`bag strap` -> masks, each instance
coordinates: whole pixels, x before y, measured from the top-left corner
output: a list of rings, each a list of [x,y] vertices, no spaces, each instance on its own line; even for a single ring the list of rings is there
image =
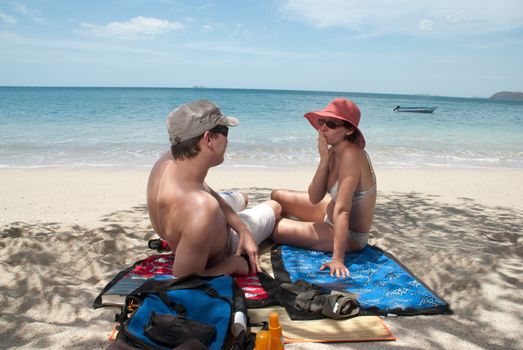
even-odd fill
[[[186,309],[182,304],[176,303],[170,300],[166,292],[164,291],[157,293],[157,294],[164,304],[168,306],[171,310],[175,311],[177,315],[184,317],[186,317]]]
[[[222,295],[221,295],[213,288],[203,280],[196,274],[191,274],[181,278],[161,280],[148,280],[141,286],[132,292],[127,298],[127,299],[131,300],[134,295],[134,297],[146,294],[157,294],[164,303],[178,314],[182,316],[186,316],[186,308],[182,305],[171,301],[167,294],[168,291],[171,291],[185,289],[200,289],[208,295],[214,298],[219,298],[228,302],[229,304],[234,305],[232,299]]]
[[[221,295],[213,288],[209,285],[204,282],[203,281],[203,285],[199,287],[202,290],[207,294],[212,297],[221,299],[226,301],[232,306],[234,306],[232,299],[226,296]]]

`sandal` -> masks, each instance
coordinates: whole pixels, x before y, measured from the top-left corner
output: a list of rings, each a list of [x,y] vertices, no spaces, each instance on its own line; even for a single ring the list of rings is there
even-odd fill
[[[344,319],[357,316],[360,311],[360,305],[358,301],[353,297],[353,294],[349,293],[338,292],[334,292],[326,298],[324,304],[323,302],[322,314],[330,318],[335,319]]]

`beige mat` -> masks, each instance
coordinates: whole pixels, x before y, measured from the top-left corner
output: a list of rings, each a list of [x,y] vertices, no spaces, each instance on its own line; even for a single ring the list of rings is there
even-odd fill
[[[292,321],[283,307],[272,307],[257,309],[249,309],[248,312],[252,323],[268,321],[269,312],[274,311],[278,312],[286,343],[303,342],[352,342],[375,341],[390,341],[396,339],[380,317],[376,316],[360,316],[345,320],[335,320],[329,319],[298,321]],[[252,329],[256,332],[260,329]]]
[[[380,317],[376,316],[360,316],[345,320],[335,320],[329,319],[298,321],[292,321],[283,307],[277,306],[258,309],[249,309],[248,312],[252,323],[268,321],[269,312],[273,311],[277,311],[279,315],[286,343],[301,342],[352,342],[375,341],[391,341],[396,339]],[[274,278],[270,257],[270,252],[272,245],[264,242],[260,247],[260,259],[262,268],[270,275]],[[253,330],[257,332],[258,328]]]

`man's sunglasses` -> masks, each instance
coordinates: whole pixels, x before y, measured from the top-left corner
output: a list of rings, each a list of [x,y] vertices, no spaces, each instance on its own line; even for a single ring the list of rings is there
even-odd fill
[[[217,126],[210,130],[209,130],[211,133],[218,134],[218,133],[223,135],[223,136],[227,137],[228,135],[229,128],[227,126],[223,125],[217,125]]]
[[[346,126],[346,124],[344,123],[339,123],[339,124],[334,122],[330,120],[318,119],[318,122],[320,126],[323,126],[324,124],[330,129],[335,129],[340,126]]]

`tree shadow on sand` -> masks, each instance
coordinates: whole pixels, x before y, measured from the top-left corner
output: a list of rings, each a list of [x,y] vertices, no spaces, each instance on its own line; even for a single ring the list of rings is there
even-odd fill
[[[411,332],[415,327],[419,343],[403,345],[396,343],[376,343],[376,348],[443,349],[443,345],[438,342],[438,334],[455,337],[477,348],[520,348],[521,344],[516,335],[504,330],[507,325],[497,324],[481,317],[486,311],[496,315],[502,314],[516,322],[521,322],[523,299],[521,294],[523,269],[522,264],[522,238],[523,216],[521,212],[508,208],[483,206],[465,198],[458,206],[439,203],[436,198],[416,193],[380,193],[370,242],[393,254],[433,290],[451,305],[455,315],[435,316],[401,317],[387,321],[398,338]],[[0,228],[0,266],[5,277],[0,282],[0,338],[6,347],[90,349],[102,349],[108,346],[107,337],[113,326],[113,319],[116,309],[91,310],[91,305],[96,296],[110,279],[120,270],[153,253],[147,246],[147,240],[156,237],[149,223],[146,205],[110,213],[101,218],[101,225],[93,229],[61,223],[31,223],[15,222]],[[250,195],[250,206],[268,200],[271,188],[239,188]],[[353,348],[364,347],[368,349],[369,344],[351,344]],[[484,344],[485,334],[491,334],[488,342]]]
[[[92,310],[91,306],[96,296],[115,273],[136,261],[151,254],[147,247],[147,240],[155,236],[150,226],[145,205],[127,210],[118,211],[107,215],[100,221],[104,224],[91,230],[80,226],[55,223],[36,223],[14,222],[0,229],[0,267],[3,271],[3,278],[0,282],[0,338],[6,347],[86,349],[105,349],[108,345],[107,338],[113,327],[114,316],[117,309]]]
[[[433,290],[449,303],[454,312],[453,316],[421,317],[406,318],[400,325],[402,332],[408,334],[410,325],[425,332],[421,336],[419,349],[429,346],[434,349],[443,349],[438,343],[435,334],[453,335],[480,348],[520,348],[521,344],[515,333],[506,329],[516,329],[521,327],[523,297],[521,293],[523,269],[522,261],[523,253],[522,240],[523,212],[505,207],[487,207],[465,198],[459,205],[450,205],[436,201],[437,197],[422,195],[418,193],[380,194],[371,235],[371,242],[394,255]],[[485,314],[491,314],[493,318],[503,314],[505,320],[512,320],[514,324],[502,324],[482,319]],[[485,335],[489,335],[489,341],[485,344]]]
[[[449,303],[455,314],[451,315],[389,318],[398,337],[412,333],[412,329],[416,329],[417,343],[403,346],[396,343],[379,343],[379,348],[432,349],[443,349],[448,345],[438,343],[439,334],[460,339],[466,344],[479,348],[522,349],[517,330],[521,327],[523,297],[521,293],[523,269],[521,262],[523,257],[523,212],[511,208],[485,206],[463,197],[460,204],[448,204],[437,201],[439,197],[417,193],[379,193],[370,243],[390,252],[440,296]],[[269,198],[271,188],[238,188],[234,190],[248,192],[252,206]],[[503,315],[504,320],[511,320],[513,324],[500,324],[484,318],[484,314],[492,314],[494,318]],[[354,348],[363,347],[367,349],[368,345],[352,344]],[[493,290],[498,291],[498,295],[493,295]]]

